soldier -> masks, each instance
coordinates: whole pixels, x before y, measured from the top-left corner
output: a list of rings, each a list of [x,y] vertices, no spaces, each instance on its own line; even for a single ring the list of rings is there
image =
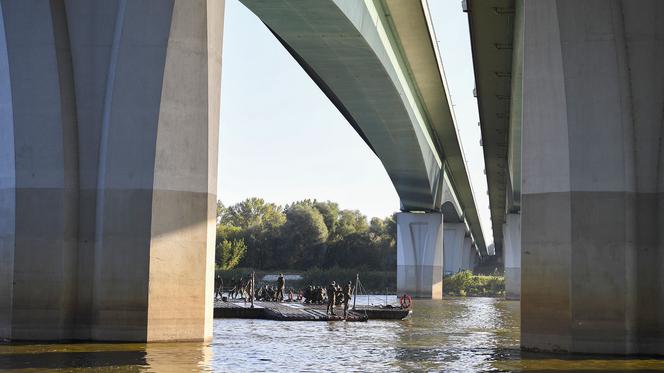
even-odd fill
[[[234,299],[237,291],[237,287],[235,278],[234,276],[231,280],[230,285],[232,286],[228,293],[228,299]]]
[[[311,285],[309,285],[309,287],[305,289],[304,294],[304,299],[305,297],[304,303],[310,304],[314,302],[314,287]]]
[[[347,317],[347,313],[349,305],[350,298],[352,297],[352,284],[350,280],[344,287],[343,291],[343,295],[344,315],[344,319],[348,318]]]
[[[214,288],[215,290],[214,299],[221,298],[222,296],[221,291],[222,293],[221,281],[221,277],[218,273],[215,275]]]
[[[263,300],[265,296],[265,288],[266,287],[262,286],[258,289],[256,299],[259,300]]]
[[[282,302],[284,297],[283,293],[285,288],[285,281],[283,273],[280,273],[280,274],[277,281],[277,288],[275,296],[275,300],[279,302]]]
[[[253,277],[251,276],[249,276],[246,287],[247,291],[248,299],[249,302],[253,302],[254,300],[254,295],[255,295],[252,290],[252,289],[254,286],[253,281]],[[253,308],[253,303],[252,306]]]
[[[341,305],[343,302],[343,291],[341,286],[339,285],[338,284],[335,288],[335,305]]]
[[[326,298],[326,292],[324,288],[320,286],[319,285],[318,290],[319,304],[322,304],[326,303],[327,299]]]
[[[320,302],[319,286],[315,286],[313,287],[312,296],[312,303],[317,304]]]
[[[332,315],[335,315],[334,311],[335,303],[336,284],[333,280],[327,288],[327,294],[328,300],[326,313],[328,313]]]
[[[241,299],[244,298],[244,281],[243,276],[240,276],[240,278],[237,285],[237,290],[236,295],[239,293]]]
[[[275,292],[271,285],[267,285],[266,289],[267,297],[266,301],[273,301],[274,299]]]

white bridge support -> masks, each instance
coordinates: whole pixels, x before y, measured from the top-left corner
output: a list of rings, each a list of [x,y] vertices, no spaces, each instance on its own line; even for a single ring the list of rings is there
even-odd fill
[[[476,261],[477,256],[477,252],[472,242],[472,240],[469,236],[465,236],[462,251],[462,264],[461,268],[464,270],[473,271]]]
[[[445,276],[453,274],[465,269],[463,265],[463,258],[465,254],[464,249],[465,233],[465,225],[462,223],[446,223],[444,225],[444,268],[443,275]]]
[[[399,294],[407,293],[415,297],[437,299],[442,299],[443,291],[442,285],[443,267],[443,213],[412,213],[402,212],[397,214],[397,290]]]

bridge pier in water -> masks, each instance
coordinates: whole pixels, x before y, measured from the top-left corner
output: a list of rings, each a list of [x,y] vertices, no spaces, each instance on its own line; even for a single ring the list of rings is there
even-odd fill
[[[397,222],[397,290],[399,294],[407,293],[415,297],[437,299],[442,299],[443,293],[442,283],[443,269],[443,213],[414,213],[402,212],[396,214]]]
[[[12,340],[68,340],[141,341],[206,340],[212,336],[212,312],[221,45],[224,1],[195,0],[147,1],[109,0],[0,1],[0,338]]]
[[[443,231],[443,248],[444,254],[443,275],[453,274],[465,269],[463,266],[464,256],[465,255],[464,248],[466,231],[465,224],[461,223],[454,223],[444,222]]]
[[[464,238],[462,250],[462,261],[461,268],[464,270],[473,271],[476,263],[476,258],[478,258],[477,250],[475,248],[472,241],[471,237],[466,235]]]
[[[525,25],[523,76],[522,207],[522,246],[521,343],[524,348],[585,353],[624,353],[664,354],[664,179],[663,118],[664,88],[664,3],[656,1],[523,1]]]
[[[503,225],[503,254],[505,289],[505,298],[509,300],[520,300],[521,290],[521,219],[520,214],[511,213],[506,215],[506,221]]]

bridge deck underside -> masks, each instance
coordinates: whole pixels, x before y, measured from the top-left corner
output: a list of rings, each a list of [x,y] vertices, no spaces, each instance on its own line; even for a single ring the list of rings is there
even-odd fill
[[[380,44],[380,36],[374,23],[362,2],[350,6],[349,17],[332,1],[307,2],[305,7],[297,1],[266,1],[242,0],[263,21],[354,127],[381,160],[401,199],[402,209],[430,211],[436,209],[437,193],[441,193],[441,163],[428,142],[423,129],[418,125],[414,109],[406,102],[404,88],[400,86],[395,68],[386,62],[389,58],[387,51],[375,47]],[[350,17],[366,27],[358,29]]]
[[[514,12],[514,0],[500,0],[496,1],[469,1],[469,14],[470,30],[476,81],[476,85],[484,154],[494,240],[497,255],[501,255],[503,238],[502,227],[505,221],[506,203],[509,183],[508,162],[511,91],[512,63],[512,43]]]

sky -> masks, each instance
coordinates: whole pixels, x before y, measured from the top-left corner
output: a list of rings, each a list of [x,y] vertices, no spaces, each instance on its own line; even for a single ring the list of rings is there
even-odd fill
[[[341,114],[259,20],[237,0],[226,0],[222,65],[218,197],[226,206],[250,197],[258,197],[281,205],[308,198],[338,202],[342,209],[357,209],[369,217],[385,217],[399,210],[399,198],[382,164]],[[474,80],[467,19],[459,0],[428,0],[458,128],[486,241],[492,242],[487,190],[476,100],[473,96]]]

